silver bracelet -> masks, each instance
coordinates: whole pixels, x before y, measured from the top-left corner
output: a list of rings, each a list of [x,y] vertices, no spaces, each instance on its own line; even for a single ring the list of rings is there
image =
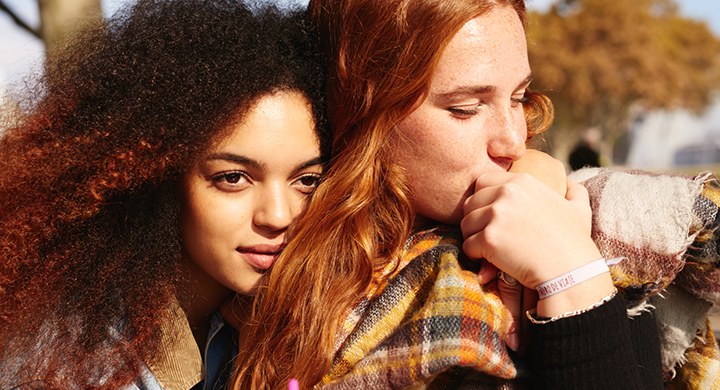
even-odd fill
[[[544,320],[540,320],[535,318],[536,313],[536,309],[533,309],[526,312],[527,317],[533,324],[537,324],[541,325],[553,322],[561,319],[570,317],[578,315],[585,313],[602,305],[613,299],[617,293],[617,288],[612,293],[605,297],[600,301],[588,307],[569,312],[564,313],[560,315]]]

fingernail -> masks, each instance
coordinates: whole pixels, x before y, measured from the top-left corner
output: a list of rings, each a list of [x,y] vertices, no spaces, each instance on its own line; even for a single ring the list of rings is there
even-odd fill
[[[519,347],[519,335],[516,333],[510,333],[507,338],[506,345],[512,350],[516,352],[518,351]]]

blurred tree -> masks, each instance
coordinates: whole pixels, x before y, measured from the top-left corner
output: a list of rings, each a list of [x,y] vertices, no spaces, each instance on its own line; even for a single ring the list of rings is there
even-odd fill
[[[42,37],[48,52],[60,44],[76,29],[84,23],[91,21],[99,21],[102,17],[100,0],[38,0],[41,23]]]
[[[602,0],[562,0],[544,14],[531,12],[531,26],[528,32],[530,61],[535,75],[534,88],[549,94],[556,107],[556,118],[552,134],[554,146],[553,154],[560,158],[564,157],[582,129],[593,127],[600,128],[603,135],[603,155],[612,156],[612,145],[627,132],[629,125],[643,110],[683,108],[699,111],[706,107],[715,91],[720,90],[720,40],[711,33],[706,24],[681,17],[678,13],[676,4],[671,0],[640,0],[624,1]]]
[[[38,0],[41,26],[38,30],[34,29],[27,24],[0,0],[0,11],[4,11],[14,20],[16,24],[30,33],[42,39],[48,51],[52,50],[61,43],[76,29],[86,22],[91,21],[99,21],[102,17],[100,0]]]

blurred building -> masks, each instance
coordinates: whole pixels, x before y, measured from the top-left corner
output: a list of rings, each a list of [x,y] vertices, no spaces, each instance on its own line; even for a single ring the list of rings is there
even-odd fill
[[[677,150],[674,157],[674,165],[678,166],[689,165],[711,165],[720,163],[720,136],[714,135],[716,136],[709,136],[706,142],[690,145]]]
[[[720,97],[700,115],[683,110],[671,111],[656,111],[644,114],[631,127],[631,142],[626,165],[629,167],[648,170],[662,170],[684,165],[711,165],[720,163]]]

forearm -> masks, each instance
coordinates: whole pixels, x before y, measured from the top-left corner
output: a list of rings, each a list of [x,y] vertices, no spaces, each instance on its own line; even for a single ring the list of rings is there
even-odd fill
[[[662,375],[659,357],[659,342],[652,314],[646,313],[632,320],[627,317],[626,303],[623,297],[619,295],[609,302],[585,313],[544,324],[531,324],[532,342],[530,353],[534,389],[551,389],[555,390],[570,389],[662,389]]]

